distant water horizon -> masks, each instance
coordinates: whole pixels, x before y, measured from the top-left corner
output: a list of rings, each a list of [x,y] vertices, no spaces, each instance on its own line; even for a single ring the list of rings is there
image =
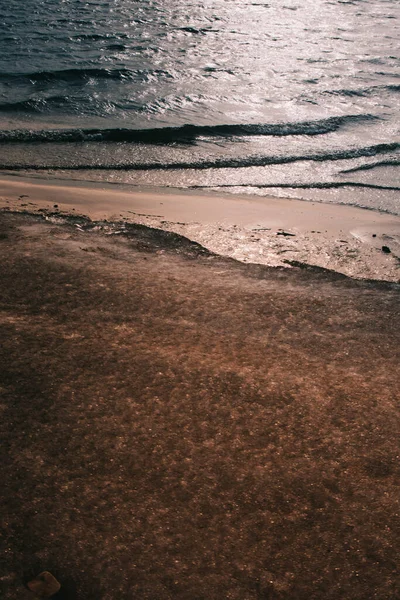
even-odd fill
[[[0,10],[0,170],[17,174],[143,185],[207,189],[345,203],[400,214],[400,72],[399,68],[400,6],[396,0],[274,0],[268,3],[236,0],[161,0],[93,0],[88,2],[48,0],[42,2],[9,0]]]

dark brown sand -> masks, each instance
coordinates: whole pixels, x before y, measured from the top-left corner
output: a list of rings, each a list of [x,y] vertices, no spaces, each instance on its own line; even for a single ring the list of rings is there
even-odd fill
[[[318,269],[280,269],[240,263],[213,255],[177,235],[131,225],[124,234],[86,230],[86,222],[50,223],[32,215],[0,214],[1,440],[1,545],[0,598],[10,600],[24,598],[24,580],[46,569],[63,584],[57,598],[73,600],[233,600],[394,599],[400,597],[400,542],[399,285],[356,281]]]

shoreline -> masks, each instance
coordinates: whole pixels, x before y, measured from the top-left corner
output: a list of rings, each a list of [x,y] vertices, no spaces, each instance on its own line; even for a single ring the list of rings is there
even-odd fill
[[[167,188],[134,188],[130,186],[65,180],[51,180],[0,175],[0,209],[42,214],[77,215],[85,216],[95,221],[105,221],[135,223],[180,234],[200,244],[212,252],[244,262],[273,266],[290,266],[290,262],[302,263],[332,270],[354,278],[400,282],[400,216],[393,215],[346,205],[330,204],[294,199],[213,193]]]

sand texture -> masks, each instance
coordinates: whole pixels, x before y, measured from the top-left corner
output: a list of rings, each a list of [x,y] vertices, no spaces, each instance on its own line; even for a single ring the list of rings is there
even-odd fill
[[[0,595],[3,600],[19,600],[25,595],[24,583],[43,571],[50,571],[62,585],[55,599],[82,600],[356,600],[386,600],[400,596],[398,561],[400,546],[399,286],[394,284],[362,282],[316,268],[272,268],[221,258],[177,235],[133,225],[121,231],[74,218],[62,224],[38,216],[0,213],[0,305],[1,477]]]

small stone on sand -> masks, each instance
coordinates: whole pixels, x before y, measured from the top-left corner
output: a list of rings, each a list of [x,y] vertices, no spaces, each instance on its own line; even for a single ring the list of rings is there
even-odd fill
[[[60,590],[61,586],[54,576],[48,571],[44,571],[32,580],[28,582],[27,586],[38,598],[45,599],[49,598],[55,594]]]

